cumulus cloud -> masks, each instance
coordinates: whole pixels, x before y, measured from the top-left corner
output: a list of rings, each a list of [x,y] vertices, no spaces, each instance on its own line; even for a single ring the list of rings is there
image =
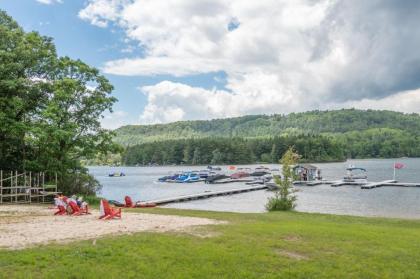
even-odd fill
[[[390,110],[403,112],[410,113],[420,113],[420,89],[415,90],[411,90],[402,92],[388,96],[384,98],[374,100],[372,99],[364,99],[356,101],[351,101],[340,104],[340,107],[350,108],[369,109],[373,109]],[[335,104],[330,108],[337,108],[337,104]]]
[[[102,115],[101,122],[101,126],[107,129],[115,129],[124,125],[129,124],[127,123],[126,122],[127,112],[119,110],[112,112],[107,112]]]
[[[130,44],[143,49],[143,56],[109,61],[104,64],[103,70],[107,73],[121,75],[161,75],[184,76],[223,71],[227,77],[225,90],[212,90],[166,81],[140,89],[147,95],[148,103],[140,118],[142,122],[164,122],[178,120],[232,116],[254,113],[281,113],[318,108],[353,106],[387,106],[391,101],[402,100],[396,97],[415,98],[418,91],[408,91],[420,88],[420,54],[418,47],[420,40],[420,2],[416,1],[312,0],[225,1],[221,0],[90,0],[79,14],[81,18],[103,28],[112,23],[123,29]],[[400,105],[409,111],[408,105]]]
[[[81,19],[89,21],[90,23],[99,27],[103,27],[103,28],[108,26],[108,22],[115,21],[119,19],[119,13],[122,8],[131,2],[127,0],[89,0],[89,1],[86,7],[80,11],[78,15]],[[53,1],[51,0],[40,0],[43,1]]]
[[[48,5],[58,3],[63,3],[63,1],[61,0],[35,0],[38,2],[42,4]]]

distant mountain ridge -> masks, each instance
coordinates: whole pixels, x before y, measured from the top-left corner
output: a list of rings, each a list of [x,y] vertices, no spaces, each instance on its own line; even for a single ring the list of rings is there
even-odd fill
[[[318,111],[313,111],[283,115],[252,115],[232,118],[209,120],[182,121],[165,124],[145,125],[129,125],[121,127],[115,130],[116,134],[115,141],[125,146],[166,140],[214,137],[235,137],[250,138],[271,137],[284,135],[305,134],[341,134],[350,132],[384,128],[408,134],[418,135],[420,131],[420,114],[406,114],[399,112],[379,110],[340,109],[342,110]]]

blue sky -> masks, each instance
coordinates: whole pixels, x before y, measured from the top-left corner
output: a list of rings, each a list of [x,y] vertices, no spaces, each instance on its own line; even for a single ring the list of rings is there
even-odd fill
[[[124,42],[124,32],[118,27],[106,29],[100,28],[80,19],[77,14],[83,8],[86,1],[82,0],[69,0],[58,3],[46,5],[33,0],[0,0],[0,8],[4,10],[10,15],[27,31],[37,31],[43,35],[53,37],[59,56],[68,56],[74,59],[79,59],[100,69],[106,61],[127,57],[142,55],[142,47],[137,47],[131,54],[120,51],[128,46]],[[115,88],[113,95],[117,97],[119,101],[114,106],[114,111],[125,111],[123,124],[138,123],[138,119],[146,104],[146,96],[140,92],[139,87],[156,84],[164,80],[168,80],[206,88],[223,87],[224,72],[213,73],[200,74],[184,77],[176,77],[168,75],[144,76],[124,76],[105,74]]]
[[[105,127],[114,128],[126,124],[162,123],[185,120],[222,118],[253,114],[289,113],[317,109],[357,108],[366,109],[384,109],[420,113],[420,53],[418,49],[420,42],[420,1],[344,0],[267,0],[263,1],[221,0],[0,0],[0,8],[7,11],[26,31],[35,30],[54,39],[59,54],[82,60],[100,69],[115,87],[114,95],[120,100],[114,107],[115,114],[106,114],[102,122]]]

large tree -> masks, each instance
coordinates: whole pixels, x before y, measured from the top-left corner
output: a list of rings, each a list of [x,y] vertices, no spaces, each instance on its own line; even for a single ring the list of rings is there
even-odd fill
[[[15,21],[4,12],[0,10],[0,169],[23,169],[25,154],[31,151],[25,142],[25,137],[27,132],[30,128],[32,118],[36,116],[41,108],[40,104],[46,99],[45,88],[45,83],[41,80],[50,79],[56,57],[55,48],[50,38],[44,37],[35,32],[25,33],[18,25]]]
[[[108,153],[119,149],[112,141],[112,133],[101,128],[100,117],[105,110],[111,111],[113,103],[117,100],[111,94],[113,87],[105,77],[100,74],[98,70],[87,65],[79,60],[73,60],[67,57],[58,57],[51,39],[40,35],[35,32],[26,33],[5,13],[0,11],[0,169],[32,170],[36,171],[47,170],[59,173],[61,189],[67,192],[74,191],[75,180],[80,182],[81,177],[87,178],[86,171],[81,165],[81,159],[92,158],[99,153]]]

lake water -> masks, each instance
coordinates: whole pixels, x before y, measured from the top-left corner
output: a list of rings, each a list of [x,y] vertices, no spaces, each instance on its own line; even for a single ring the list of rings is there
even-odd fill
[[[313,212],[365,216],[395,217],[420,219],[420,188],[384,187],[368,190],[364,190],[357,186],[344,186],[335,188],[328,185],[320,185],[318,186],[296,186],[297,204],[296,210],[304,212]],[[239,183],[221,184],[216,185],[212,184],[196,183],[189,184],[163,183],[156,182],[158,178],[172,172],[206,169],[204,167],[167,166],[163,167],[122,167],[118,168],[104,167],[89,167],[90,171],[101,183],[103,187],[99,195],[105,198],[122,201],[125,195],[130,195],[135,201],[140,200],[144,201],[153,199],[169,197],[242,187],[247,185]],[[394,161],[400,162],[405,165],[403,169],[397,171],[396,179],[402,182],[420,182],[420,159],[404,158],[405,159],[351,160],[339,163],[314,164],[322,169],[322,177],[328,180],[341,179],[345,174],[345,168],[350,164],[367,169],[370,182],[392,179]],[[216,197],[209,199],[171,204],[165,207],[206,210],[240,212],[264,212],[267,199],[274,193],[267,191],[256,191],[236,195]],[[108,172],[122,171],[127,175],[124,177],[108,177]],[[280,166],[271,164],[266,166],[273,168],[279,168]],[[254,167],[257,165],[247,165],[247,167]]]

